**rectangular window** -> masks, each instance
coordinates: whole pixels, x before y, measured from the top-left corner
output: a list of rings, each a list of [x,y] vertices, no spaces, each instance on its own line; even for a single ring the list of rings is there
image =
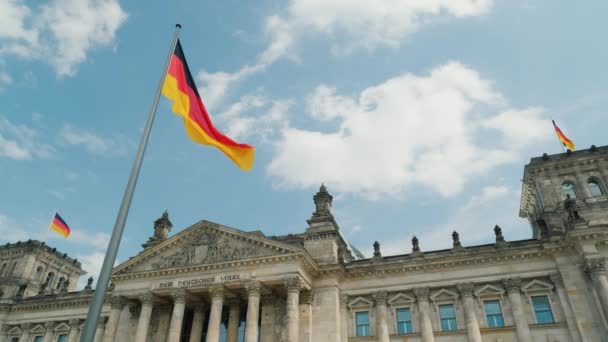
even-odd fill
[[[35,336],[33,342],[42,342],[43,340],[43,336]]]
[[[67,334],[62,334],[58,336],[57,342],[67,342]]]
[[[554,319],[552,313],[548,298],[547,296],[535,296],[531,298],[534,310],[537,323],[541,324],[554,323]]]
[[[411,312],[409,308],[402,308],[396,310],[397,324],[397,330],[398,334],[408,334],[413,332],[412,329],[412,325]]]
[[[450,331],[457,330],[457,326],[455,312],[453,304],[446,304],[444,305],[439,305],[439,312],[441,321],[441,325],[442,331]]]
[[[491,300],[489,301],[484,301],[484,307],[486,315],[488,327],[504,327],[504,321],[502,313],[500,304],[498,300]]]
[[[11,342],[19,342],[19,337],[12,337],[11,340]]]
[[[366,312],[358,312],[354,315],[356,315],[356,336],[370,336],[369,314],[366,310]]]

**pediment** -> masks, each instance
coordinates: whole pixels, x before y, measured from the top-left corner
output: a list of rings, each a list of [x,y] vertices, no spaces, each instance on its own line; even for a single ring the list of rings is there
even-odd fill
[[[430,299],[435,302],[442,301],[451,301],[457,299],[459,295],[455,292],[450,291],[446,289],[441,289],[430,296]]]
[[[31,329],[31,333],[34,334],[44,334],[44,333],[46,330],[42,324],[38,324],[33,328]]]
[[[523,292],[543,292],[551,290],[553,287],[553,285],[549,283],[543,281],[537,280],[533,280],[521,288]]]
[[[142,272],[227,262],[302,252],[301,248],[272,240],[265,237],[258,233],[250,233],[231,228],[207,221],[201,221],[170,238],[156,246],[152,247],[118,266],[114,270],[114,274],[123,274],[135,272]]]
[[[14,327],[8,331],[8,334],[11,335],[20,335],[22,334],[22,330],[17,326]]]
[[[362,297],[357,297],[355,298],[349,302],[348,306],[352,309],[359,308],[365,308],[373,306],[373,302],[372,301]]]
[[[402,293],[398,293],[390,298],[388,301],[389,306],[390,305],[394,305],[405,304],[411,303],[415,301],[415,298]]]
[[[70,330],[70,326],[64,322],[63,322],[59,324],[54,328],[55,333],[56,332],[68,331]]]
[[[501,296],[506,292],[502,289],[498,287],[488,284],[479,289],[479,290],[475,291],[475,295],[478,297],[493,296]]]

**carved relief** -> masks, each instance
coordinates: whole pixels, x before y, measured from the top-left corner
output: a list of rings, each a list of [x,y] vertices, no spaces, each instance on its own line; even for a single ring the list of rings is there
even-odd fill
[[[201,230],[193,233],[186,238],[183,245],[176,247],[177,250],[167,255],[159,257],[157,261],[150,265],[155,269],[160,269],[229,261],[270,255],[276,253],[267,248],[260,247],[246,241],[242,241]]]

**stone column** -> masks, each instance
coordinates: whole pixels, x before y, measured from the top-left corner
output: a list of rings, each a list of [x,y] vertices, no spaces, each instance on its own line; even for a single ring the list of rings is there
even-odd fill
[[[186,291],[182,289],[175,291],[171,293],[174,303],[168,335],[167,342],[179,342],[180,340],[184,313],[186,300]]]
[[[80,324],[80,320],[78,319],[70,319],[68,323],[70,327],[69,333],[68,335],[67,342],[77,342],[79,333]]]
[[[550,278],[554,285],[559,298],[560,302],[565,314],[569,332],[572,341],[577,342],[582,341],[578,331],[578,327],[573,317],[573,311],[565,289],[562,277],[560,273],[554,273],[550,274]]]
[[[30,336],[31,323],[25,323],[20,326],[22,333],[20,337],[19,342],[29,342]]]
[[[146,342],[150,323],[150,320],[155,300],[154,294],[150,293],[146,293],[140,296],[141,308],[137,326],[135,338],[135,342]]]
[[[600,301],[600,305],[604,311],[605,317],[608,317],[608,279],[606,273],[606,258],[602,257],[598,258],[588,259],[585,262],[585,266],[586,270],[590,277],[593,283],[595,289]]]
[[[54,335],[55,332],[54,331],[55,322],[53,321],[47,321],[44,323],[45,329],[45,334],[44,332],[43,342],[52,342]]]
[[[344,294],[343,294],[339,296],[340,304],[340,325],[341,329],[340,334],[341,338],[340,342],[347,342],[348,340],[348,316],[349,314],[347,304],[348,306],[348,295]]]
[[[120,317],[120,314],[123,308],[126,303],[123,297],[118,296],[114,296],[110,298],[111,309],[110,316],[108,320],[103,338],[103,342],[114,342]]]
[[[299,278],[289,278],[284,281],[285,286],[287,291],[287,297],[286,304],[287,310],[286,314],[287,320],[287,331],[286,342],[299,342],[299,294],[302,286],[301,282]]]
[[[227,335],[226,342],[237,342],[238,338],[238,330],[240,323],[240,302],[237,300],[231,300],[229,303],[229,317],[227,329]]]
[[[389,342],[390,340],[388,329],[387,316],[387,291],[381,291],[373,294],[374,301],[376,306],[376,334],[378,338],[378,342]]]
[[[194,312],[192,325],[189,342],[200,342],[201,340],[204,320],[205,318],[205,306],[201,303],[194,308]]]
[[[469,342],[482,342],[482,340],[479,325],[475,311],[475,305],[473,297],[474,284],[470,283],[464,283],[462,284],[457,284],[457,288],[460,293],[461,299],[464,307],[466,324],[468,339]]]
[[[507,291],[510,304],[512,310],[512,314],[516,329],[516,333],[518,342],[532,342],[532,339],[527,319],[527,315],[524,309],[521,297],[520,289],[521,285],[521,278],[510,278],[503,281],[504,286]]]
[[[245,334],[245,342],[258,342],[258,324],[259,320],[260,298],[260,292],[261,286],[259,282],[255,281],[250,281],[246,286],[248,297],[248,301],[246,321]]]
[[[423,288],[418,288],[414,289],[414,293],[417,301],[419,316],[421,339],[422,342],[434,342],[434,338],[432,324],[431,322],[429,298],[430,289],[427,287]]]
[[[312,342],[312,308],[311,306],[313,298],[313,290],[304,290],[300,292],[299,307],[300,312],[299,313],[300,326],[299,327],[300,335],[299,342]]]
[[[210,290],[212,300],[209,320],[207,334],[206,342],[219,342],[219,336],[221,320],[223,302],[224,298],[224,290],[223,286],[213,286]]]
[[[586,180],[580,172],[577,172],[575,176],[576,178],[577,186],[580,191],[579,193],[582,195],[582,198],[587,198],[592,197],[590,192],[587,186],[587,184]]]
[[[2,324],[0,327],[0,342],[8,342],[8,326],[6,323],[2,323]]]
[[[106,317],[101,316],[99,320],[97,325],[95,334],[93,342],[101,342],[103,339],[105,328]]]

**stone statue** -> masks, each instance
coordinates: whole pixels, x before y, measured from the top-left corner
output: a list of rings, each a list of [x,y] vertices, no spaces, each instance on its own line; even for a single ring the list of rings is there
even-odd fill
[[[46,282],[44,283],[40,286],[40,291],[39,289],[38,295],[42,296],[45,295],[46,289],[48,284]]]
[[[313,196],[313,200],[315,204],[315,211],[312,216],[313,218],[320,217],[328,216],[332,216],[330,209],[331,209],[333,198],[328,192],[323,183],[318,192]]]
[[[168,211],[166,209],[160,218],[154,221],[154,233],[152,237],[150,237],[146,243],[141,245],[146,249],[156,245],[166,240],[170,231],[173,227],[168,215]]]
[[[569,194],[566,195],[566,199],[564,202],[564,207],[568,213],[568,220],[571,222],[576,221],[581,219],[578,213],[578,209],[577,207],[576,200],[571,198]]]
[[[459,234],[455,231],[454,230],[452,234],[453,244],[453,248],[455,248],[462,247],[459,238]]]
[[[92,289],[92,284],[94,280],[93,277],[89,277],[87,281],[87,284],[84,289],[86,291],[91,291]]]
[[[413,236],[412,241],[412,252],[420,252],[419,243],[419,241],[417,237],[415,236]]]
[[[375,241],[373,245],[374,251],[373,257],[381,257],[380,247],[380,243],[379,245],[378,241]]]
[[[497,225],[495,225],[494,230],[496,238],[496,243],[504,242],[505,241],[503,236],[502,233],[502,228]]]

